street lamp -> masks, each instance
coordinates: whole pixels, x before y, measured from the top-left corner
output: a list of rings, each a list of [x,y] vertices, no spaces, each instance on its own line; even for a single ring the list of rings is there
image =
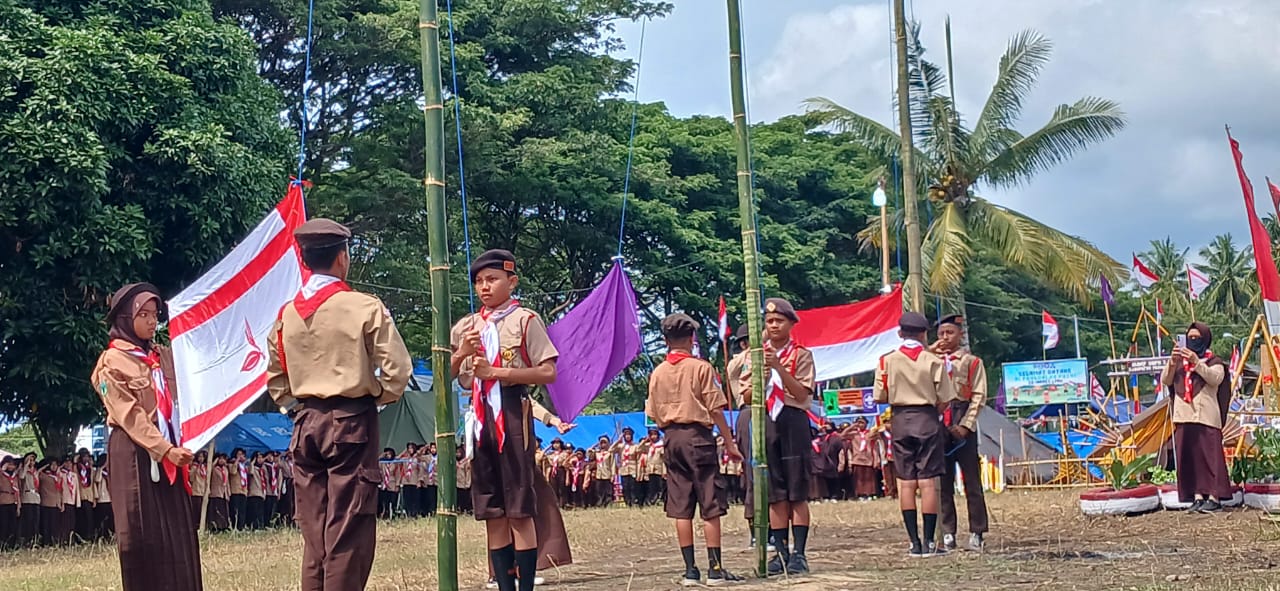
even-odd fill
[[[889,261],[887,215],[887,196],[884,189],[885,181],[883,177],[878,180],[878,185],[873,193],[872,198],[873,205],[880,208],[881,243],[882,257],[882,287],[881,292],[886,294],[890,292],[891,288],[889,280]]]

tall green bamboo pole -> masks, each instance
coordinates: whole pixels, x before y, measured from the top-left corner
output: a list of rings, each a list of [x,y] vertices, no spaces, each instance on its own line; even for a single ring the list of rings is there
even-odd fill
[[[749,123],[746,118],[742,60],[742,43],[739,0],[727,0],[728,14],[732,103],[737,155],[737,181],[745,273],[750,355],[752,382],[751,429],[753,476],[754,525],[756,544],[757,574],[762,577],[766,575],[768,536],[768,468],[765,458],[765,421],[762,336],[763,326],[759,270],[757,262],[756,219],[752,194],[749,152]]]
[[[424,185],[428,222],[433,338],[432,356],[433,390],[436,400],[436,439],[438,460],[437,560],[439,591],[457,591],[456,474],[456,401],[450,386],[453,380],[450,369],[451,350],[449,341],[450,319],[449,257],[445,206],[443,97],[441,83],[438,12],[436,0],[421,0],[419,30],[420,36],[425,126],[425,172]]]
[[[904,0],[893,0],[896,38],[897,68],[897,97],[901,143],[900,156],[902,167],[905,225],[908,245],[908,275],[909,309],[921,313],[923,294],[921,252],[921,233],[917,208],[917,190],[914,165],[914,153],[910,115],[909,74],[907,44],[907,33],[904,9]]]

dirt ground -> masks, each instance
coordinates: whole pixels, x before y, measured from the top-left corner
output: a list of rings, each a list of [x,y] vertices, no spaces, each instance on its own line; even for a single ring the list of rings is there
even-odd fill
[[[1080,515],[1072,492],[1004,493],[990,497],[992,528],[985,553],[961,552],[941,558],[911,559],[905,556],[905,539],[896,505],[890,500],[815,505],[809,553],[813,575],[804,578],[748,582],[742,589],[788,589],[796,591],[896,589],[940,590],[1017,589],[1063,590],[1280,591],[1280,526],[1255,511],[1243,510],[1212,516],[1160,512],[1133,518],[1087,518]],[[576,564],[544,572],[547,590],[676,590],[682,570],[672,528],[658,508],[572,511],[565,514]],[[296,590],[300,543],[295,531],[213,536],[202,543],[206,590]],[[0,591],[63,591],[120,589],[114,547],[103,545],[62,550],[48,549],[0,554]],[[402,520],[380,526],[378,553],[369,590],[421,591],[436,589],[435,522]],[[460,574],[462,589],[481,590],[485,574],[482,528],[469,518],[459,524]],[[730,569],[749,575],[753,556],[746,550],[747,532],[738,507],[725,524],[725,562]],[[705,563],[705,553],[699,543],[699,563]]]

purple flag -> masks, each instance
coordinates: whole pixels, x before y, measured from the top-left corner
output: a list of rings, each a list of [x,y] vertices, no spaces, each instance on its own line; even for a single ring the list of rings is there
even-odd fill
[[[1104,276],[1100,276],[1100,282],[1101,298],[1107,306],[1115,306],[1114,293],[1108,279]]]
[[[641,350],[641,340],[635,295],[628,277],[619,262],[614,267],[599,285],[580,303],[548,328],[548,334],[560,353],[557,364],[558,379],[547,388],[551,401],[562,420],[570,422],[625,368],[634,360]]]

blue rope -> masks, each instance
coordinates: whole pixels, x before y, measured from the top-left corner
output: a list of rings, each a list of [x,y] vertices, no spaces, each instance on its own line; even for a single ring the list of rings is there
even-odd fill
[[[300,142],[297,173],[294,183],[302,185],[306,156],[306,139],[309,116],[307,106],[307,90],[309,86],[311,74],[311,65],[313,37],[314,0],[308,0],[307,34],[305,50],[304,77],[301,90],[301,103]]]
[[[465,178],[464,155],[461,122],[461,111],[456,54],[456,47],[454,35],[454,22],[451,0],[446,0],[446,6],[449,23],[448,31],[450,46],[450,58],[457,147],[459,183],[461,195],[461,207],[464,235],[463,243],[466,260],[469,268],[472,260],[469,226],[468,203]],[[471,312],[475,312],[475,301],[474,286],[472,282],[468,280],[469,303]]]
[[[627,206],[629,193],[629,186],[634,153],[634,144],[637,126],[638,100],[640,89],[641,70],[643,59],[645,36],[648,18],[641,22],[642,25],[636,64],[636,78],[634,90],[628,145],[628,152],[624,177],[624,187],[619,227],[617,253],[615,260],[622,260]]]

